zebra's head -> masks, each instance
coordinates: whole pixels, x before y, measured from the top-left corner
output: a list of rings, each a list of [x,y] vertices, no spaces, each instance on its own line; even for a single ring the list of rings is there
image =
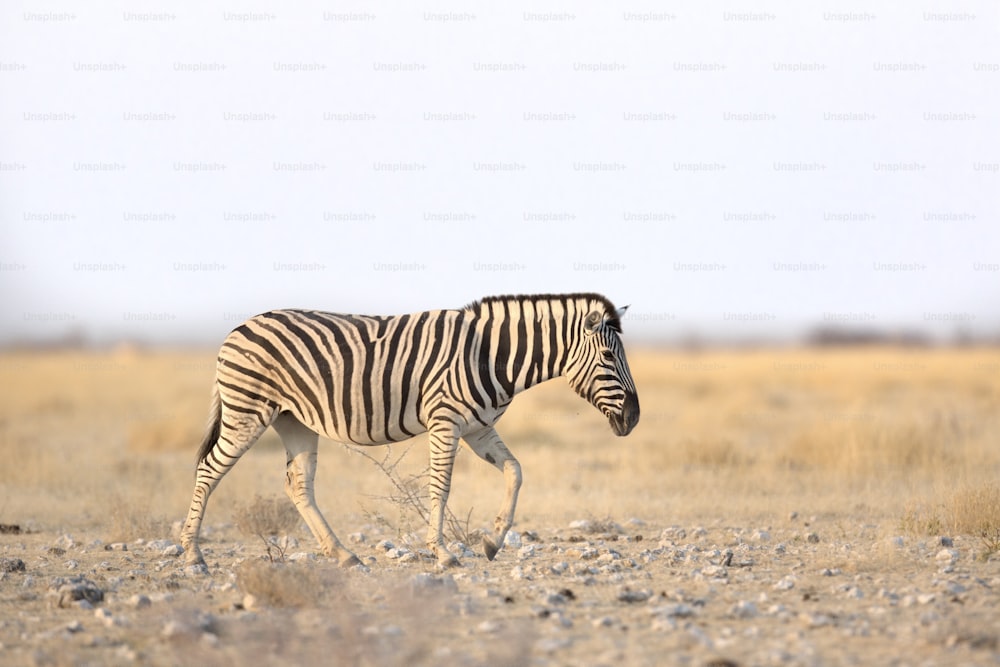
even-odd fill
[[[572,388],[607,417],[614,432],[620,436],[628,435],[638,422],[640,414],[637,392],[630,372],[621,338],[621,317],[629,306],[616,309],[592,303],[593,309],[584,316],[580,325],[582,330],[571,353],[566,370],[566,375]]]

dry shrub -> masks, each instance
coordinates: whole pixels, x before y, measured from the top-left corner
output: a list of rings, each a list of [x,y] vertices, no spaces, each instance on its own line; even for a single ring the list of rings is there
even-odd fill
[[[255,597],[258,603],[272,607],[300,607],[316,605],[320,599],[324,588],[320,579],[314,571],[294,565],[258,560],[248,560],[239,565],[236,572],[236,582],[241,591]]]
[[[398,526],[376,510],[363,508],[364,513],[373,522],[395,531],[398,535],[409,533],[414,525],[427,526],[430,518],[430,510],[425,501],[430,474],[429,467],[416,474],[407,474],[400,470],[403,459],[409,451],[409,446],[393,461],[391,449],[379,460],[360,448],[348,447],[349,451],[359,454],[371,462],[391,483],[392,489],[389,496],[371,496],[372,498],[389,502],[398,509],[400,520]],[[472,509],[463,520],[456,516],[450,508],[445,506],[445,532],[452,538],[468,546],[477,542],[483,537],[481,531],[470,528]]]
[[[253,501],[245,505],[236,506],[233,516],[236,526],[244,535],[261,539],[265,546],[268,559],[272,562],[285,560],[284,549],[275,538],[290,533],[298,526],[300,516],[296,507],[286,498],[274,497],[265,498],[257,494]]]
[[[926,535],[970,535],[979,539],[987,556],[1000,551],[1000,487],[993,482],[976,486],[966,486],[953,492],[942,502],[930,504],[912,504],[907,507],[901,520],[901,527],[911,533]]]

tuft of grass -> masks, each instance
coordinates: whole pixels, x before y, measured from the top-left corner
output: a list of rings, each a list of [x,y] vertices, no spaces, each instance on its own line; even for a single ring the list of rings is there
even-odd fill
[[[942,502],[929,505],[914,504],[907,507],[901,520],[901,527],[908,532],[920,535],[968,535],[978,538],[983,548],[983,558],[1000,552],[1000,486],[992,482],[978,486],[968,486],[955,490]]]
[[[238,566],[236,572],[236,583],[240,590],[255,597],[258,603],[272,607],[297,607],[314,606],[319,602],[324,587],[315,571],[283,563],[259,560],[247,560]]]
[[[233,516],[234,522],[239,531],[249,537],[258,537],[265,545],[267,557],[271,562],[284,561],[284,551],[275,538],[288,534],[298,526],[300,516],[297,509],[287,498],[273,497],[266,498],[256,494],[252,502],[236,507]]]

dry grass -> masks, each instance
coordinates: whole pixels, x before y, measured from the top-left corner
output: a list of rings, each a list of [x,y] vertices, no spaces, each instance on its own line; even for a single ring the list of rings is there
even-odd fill
[[[900,525],[908,532],[920,535],[967,535],[977,538],[981,543],[983,558],[1000,552],[1000,486],[993,482],[962,486],[948,491],[936,502],[930,503],[910,501],[903,514]]]
[[[243,593],[253,596],[256,604],[272,607],[292,607],[315,606],[326,594],[324,583],[314,570],[301,566],[253,559],[242,562],[236,570],[236,584]]]
[[[622,440],[611,435],[606,421],[558,380],[529,391],[515,401],[497,429],[522,463],[525,481],[518,509],[518,525],[528,529],[536,518],[558,521],[603,515],[675,522],[701,521],[738,512],[749,517],[785,516],[789,511],[836,514],[860,505],[871,509],[871,519],[898,522],[908,506],[1000,479],[1000,378],[1000,350],[771,350],[688,353],[630,349],[630,360],[640,395],[643,416],[633,435]],[[139,521],[142,509],[173,519],[183,518],[192,491],[194,456],[206,416],[215,352],[148,352],[125,350],[105,353],[68,352],[0,354],[0,382],[11,388],[0,408],[0,521],[31,525],[32,521],[63,529],[78,525],[108,525],[105,499],[119,495],[128,509],[107,532],[124,536],[159,529]],[[422,474],[427,465],[425,437],[384,450],[369,450],[377,460],[388,450],[396,481],[363,457],[346,455],[343,448],[321,444],[317,482],[318,503],[338,534],[380,515],[406,533],[425,529],[417,502],[425,502]],[[271,430],[212,494],[207,521],[217,523],[258,493],[282,493],[284,456]],[[490,524],[502,497],[502,475],[463,450],[459,453],[449,506],[471,542],[476,527]]]

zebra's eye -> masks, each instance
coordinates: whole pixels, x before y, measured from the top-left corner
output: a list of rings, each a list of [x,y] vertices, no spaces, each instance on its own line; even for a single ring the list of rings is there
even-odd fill
[[[603,359],[608,362],[612,362],[615,361],[615,354],[610,350],[603,350],[602,355]]]

